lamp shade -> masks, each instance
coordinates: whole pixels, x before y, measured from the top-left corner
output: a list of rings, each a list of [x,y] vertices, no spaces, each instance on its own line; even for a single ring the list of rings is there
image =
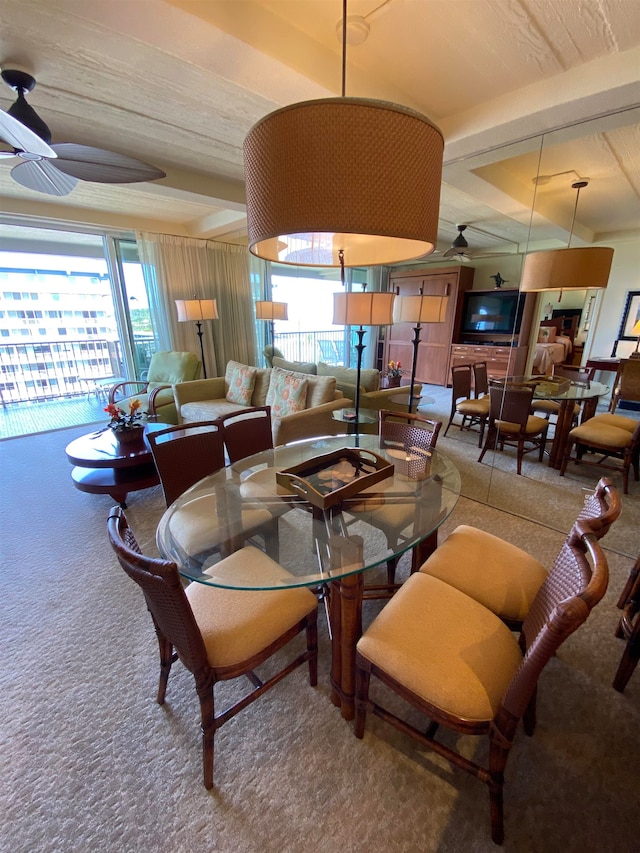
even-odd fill
[[[636,336],[640,336],[640,320],[638,320],[635,324],[631,330],[631,335]]]
[[[436,245],[444,142],[440,130],[417,112],[395,104],[367,99],[341,97],[297,103],[273,112],[254,125],[244,141],[244,152],[249,250],[256,256],[273,261],[303,265],[340,266],[339,251],[343,250],[345,267],[389,264],[432,253]]]
[[[179,322],[192,321],[199,321],[209,319],[218,319],[217,302],[215,299],[211,300],[194,299],[190,300],[175,300]]]
[[[548,290],[585,289],[602,289],[607,287],[614,249],[606,247],[586,247],[584,248],[566,248],[532,253],[527,255],[524,263],[521,284],[521,291],[532,292]]]
[[[255,306],[257,319],[271,321],[288,319],[288,304],[283,302],[261,301],[256,301]]]
[[[363,326],[388,325],[393,323],[393,306],[396,297],[394,293],[380,292],[364,292],[352,293],[334,293],[334,304],[333,325],[358,325]]]
[[[445,321],[448,303],[448,297],[435,295],[410,295],[396,298],[393,313],[394,323],[437,323]]]

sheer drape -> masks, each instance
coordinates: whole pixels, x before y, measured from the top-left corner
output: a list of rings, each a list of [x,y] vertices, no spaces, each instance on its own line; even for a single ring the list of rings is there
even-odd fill
[[[155,332],[162,348],[183,351],[190,351],[200,355],[200,349],[195,322],[178,323],[174,299],[213,298],[217,300],[219,320],[203,321],[203,343],[208,376],[223,375],[228,360],[232,359],[251,364],[256,364],[256,343],[253,300],[248,261],[248,251],[245,247],[169,235],[138,232],[136,238]]]

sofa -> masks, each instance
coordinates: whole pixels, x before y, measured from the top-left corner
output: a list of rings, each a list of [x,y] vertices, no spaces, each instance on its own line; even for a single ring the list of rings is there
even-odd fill
[[[360,408],[378,411],[382,409],[407,412],[407,404],[393,402],[392,398],[400,394],[408,394],[409,386],[389,388],[381,388],[381,375],[377,369],[361,369],[360,386]],[[355,402],[357,373],[356,368],[348,368],[320,362],[316,363],[296,362],[291,362],[274,355],[272,359],[274,367],[289,370],[297,369],[320,376],[333,376],[336,380],[336,389],[342,392],[343,396]],[[372,425],[361,425],[361,431],[377,432],[377,424]],[[419,395],[421,390],[421,384],[417,383],[413,386],[415,395]]]
[[[321,435],[335,435],[343,432],[343,425],[331,417],[334,410],[353,405],[353,401],[336,388],[336,377],[302,373],[278,368],[258,368],[229,360],[223,377],[176,383],[173,388],[179,423],[209,420],[252,406],[270,405],[274,446]]]

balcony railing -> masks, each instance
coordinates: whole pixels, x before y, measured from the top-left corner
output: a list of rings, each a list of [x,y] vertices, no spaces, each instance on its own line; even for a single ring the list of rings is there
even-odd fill
[[[355,349],[356,333],[352,330],[350,352],[345,351],[345,334],[343,330],[337,329],[326,331],[275,333],[275,345],[283,354],[288,361],[316,362],[321,361],[332,365],[355,366],[357,357]]]
[[[100,380],[123,376],[123,363],[120,342],[101,339],[81,339],[83,340],[48,341],[0,344],[0,397],[4,404],[13,403],[52,400],[58,398],[78,396],[92,392]],[[154,339],[146,337],[134,337],[134,350],[138,367],[142,371],[148,367],[152,355],[156,348]]]

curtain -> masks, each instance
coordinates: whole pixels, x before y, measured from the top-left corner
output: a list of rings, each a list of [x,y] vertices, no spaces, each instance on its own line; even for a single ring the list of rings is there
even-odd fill
[[[247,247],[169,235],[138,232],[136,236],[150,308],[156,333],[161,346],[166,349],[195,352],[200,358],[200,346],[195,322],[178,322],[174,300],[199,298],[216,299],[219,319],[202,321],[204,355],[208,376],[223,375],[229,359],[251,364],[256,364],[256,339],[253,301]]]

